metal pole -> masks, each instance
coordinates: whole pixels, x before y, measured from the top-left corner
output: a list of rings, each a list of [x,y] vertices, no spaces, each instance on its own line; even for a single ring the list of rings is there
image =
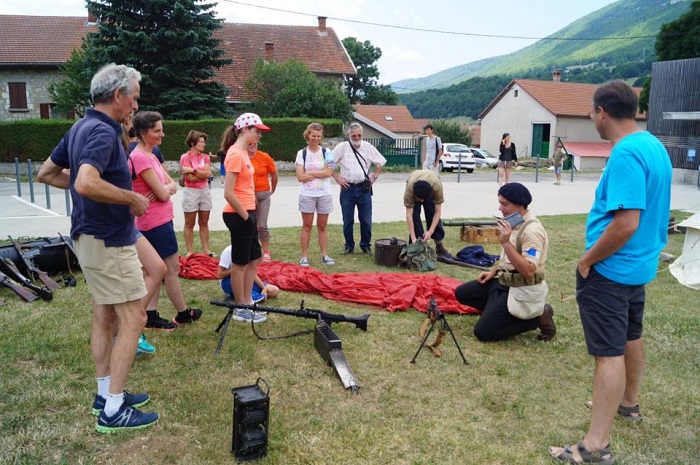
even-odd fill
[[[31,159],[30,158],[27,162],[28,180],[29,184],[30,198],[31,203],[35,203],[34,193],[33,182],[33,168]]]
[[[535,183],[538,183],[539,174],[540,160],[539,154],[536,159],[536,170]]]
[[[15,172],[17,188],[17,192],[18,198],[22,196],[21,188],[21,184],[19,166],[19,159],[15,157],[14,161],[15,167]]]
[[[48,184],[44,184],[45,188],[45,192],[47,209],[51,210],[51,202],[50,193],[50,189]]]
[[[69,193],[69,189],[65,189],[67,190],[64,190],[65,199],[66,211],[66,216],[70,217],[71,215],[71,201]]]

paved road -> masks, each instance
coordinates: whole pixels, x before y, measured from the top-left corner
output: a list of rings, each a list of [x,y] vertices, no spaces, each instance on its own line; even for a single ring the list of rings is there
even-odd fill
[[[44,184],[34,183],[35,202],[31,204],[28,183],[22,184],[22,198],[18,197],[16,183],[10,180],[0,181],[0,237],[12,236],[53,237],[59,232],[66,235],[70,230],[70,218],[66,216],[65,191],[53,188],[49,188],[50,208],[47,203]],[[511,178],[526,185],[531,191],[534,199],[530,209],[538,215],[549,215],[579,213],[587,213],[591,205],[599,173],[577,174],[572,183],[567,176],[561,186],[553,186],[553,174],[549,172],[540,173],[539,182],[535,183],[535,173],[516,173]],[[462,173],[458,177],[457,173],[442,173],[446,201],[443,207],[443,218],[448,219],[462,219],[486,217],[497,214],[497,186],[495,170],[483,169],[470,174]],[[402,198],[408,173],[383,173],[374,188],[374,222],[404,221],[405,215]],[[293,175],[283,175],[273,197],[269,223],[270,227],[300,226],[301,222],[297,201],[300,186]],[[700,211],[700,193],[695,186],[674,185],[672,193],[672,208],[694,212]],[[220,215],[224,205],[223,192],[219,179],[215,179],[212,186],[214,206],[210,221],[210,230],[227,230]],[[172,197],[175,209],[175,228],[179,231],[183,230],[184,216],[181,210],[181,192]],[[330,224],[342,224],[342,217],[338,200],[339,188],[334,183],[333,190],[335,208],[329,219]]]

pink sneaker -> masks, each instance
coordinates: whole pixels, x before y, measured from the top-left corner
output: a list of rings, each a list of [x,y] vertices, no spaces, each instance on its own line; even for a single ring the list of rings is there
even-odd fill
[[[271,262],[271,256],[269,252],[270,251],[264,251],[263,254],[263,262],[267,263],[270,262]]]

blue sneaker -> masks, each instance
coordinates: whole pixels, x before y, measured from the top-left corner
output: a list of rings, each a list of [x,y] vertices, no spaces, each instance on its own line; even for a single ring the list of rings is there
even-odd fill
[[[153,354],[156,352],[156,348],[151,344],[147,340],[144,334],[142,333],[139,338],[136,351],[136,355],[145,354]]]
[[[239,321],[246,322],[261,323],[266,321],[267,317],[265,313],[261,312],[254,312],[248,309],[239,309],[233,316],[234,320]]]
[[[101,412],[96,425],[96,431],[100,433],[107,434],[123,431],[136,430],[148,428],[157,422],[159,417],[157,413],[153,412],[144,413],[132,407],[128,406],[124,403],[113,417],[108,417],[104,414],[104,410]]]
[[[139,408],[143,406],[149,402],[150,396],[146,393],[132,394],[124,390],[124,404],[130,407]],[[92,415],[96,416],[100,415],[106,404],[106,399],[96,394],[92,410]]]
[[[251,297],[252,295],[252,300],[254,303],[258,303],[263,301],[267,298],[266,297],[264,294],[254,291],[253,291]]]

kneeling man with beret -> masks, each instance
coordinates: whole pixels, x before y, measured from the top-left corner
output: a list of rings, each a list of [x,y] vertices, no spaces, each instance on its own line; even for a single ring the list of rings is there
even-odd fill
[[[498,220],[499,238],[502,248],[500,259],[491,270],[482,272],[476,280],[460,285],[455,291],[455,297],[461,303],[479,309],[482,313],[474,328],[474,334],[478,340],[485,342],[502,340],[521,333],[539,328],[538,340],[547,341],[552,339],[556,332],[552,307],[545,303],[547,292],[544,267],[548,249],[548,237],[544,228],[537,218],[527,209],[533,198],[528,189],[520,183],[507,183],[498,190],[499,211],[506,217],[517,212],[524,221],[514,226],[503,220]]]

